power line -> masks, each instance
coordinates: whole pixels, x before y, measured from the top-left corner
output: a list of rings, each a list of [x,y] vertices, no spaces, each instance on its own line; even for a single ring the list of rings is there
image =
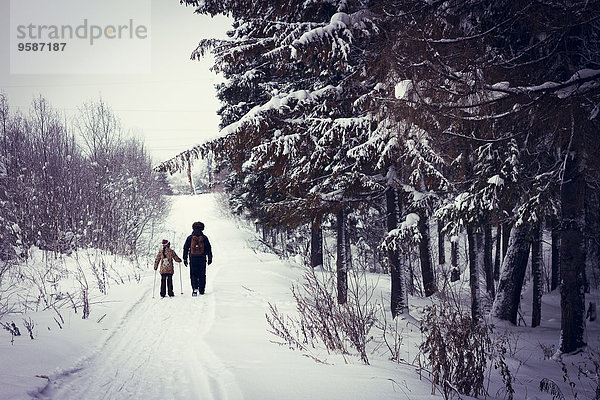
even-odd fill
[[[50,87],[70,87],[93,86],[118,85],[122,86],[129,85],[142,85],[162,83],[175,83],[188,84],[195,81],[185,80],[161,80],[157,81],[144,81],[136,82],[132,81],[122,82],[108,82],[86,83],[67,83],[63,84],[59,83],[47,84],[34,84],[12,85],[0,85],[0,88],[27,88]],[[208,81],[213,80],[212,76],[201,79],[204,81]]]
[[[208,113],[206,112],[214,113],[216,116],[216,111],[211,109],[189,110],[171,110],[149,109],[120,109],[112,108],[113,111],[117,112],[141,112],[164,113]],[[58,110],[67,111],[80,111],[76,108],[62,107],[52,107]],[[15,104],[10,107],[19,108],[27,108],[31,105],[23,105]]]
[[[216,115],[216,111],[212,110],[172,110],[140,109],[114,109],[114,111],[135,112],[160,112],[171,113],[169,112],[176,113],[197,113],[210,112],[214,112]]]
[[[203,128],[195,129],[197,128],[143,128],[143,130],[152,131],[182,131],[201,132],[214,131],[218,131],[218,129],[217,128],[213,129]]]

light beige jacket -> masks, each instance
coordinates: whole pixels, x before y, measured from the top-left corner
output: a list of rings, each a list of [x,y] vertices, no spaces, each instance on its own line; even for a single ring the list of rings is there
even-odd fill
[[[154,270],[158,270],[157,269],[160,264],[160,274],[173,274],[174,270],[173,261],[178,262],[182,261],[178,255],[171,248],[167,246],[160,250],[157,255],[155,261],[154,266]]]

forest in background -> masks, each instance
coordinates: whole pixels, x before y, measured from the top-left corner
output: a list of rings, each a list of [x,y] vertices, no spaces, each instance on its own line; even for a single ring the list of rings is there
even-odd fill
[[[12,262],[27,258],[29,249],[34,246],[46,251],[67,254],[78,249],[94,248],[134,259],[156,248],[151,239],[154,227],[160,224],[168,211],[168,202],[164,194],[170,194],[165,175],[153,172],[151,160],[142,141],[127,132],[109,106],[101,100],[89,102],[82,105],[76,118],[71,121],[53,109],[50,103],[41,96],[33,100],[29,113],[11,111],[8,98],[0,93],[0,129],[1,133],[0,176],[0,234],[3,239],[0,243],[2,271],[9,269]]]
[[[530,263],[534,297],[532,326],[539,325],[543,291],[560,289],[562,316],[559,351],[569,353],[585,347],[586,293],[598,287],[600,270],[598,113],[600,109],[600,7],[597,1],[496,2],[480,1],[340,1],[310,2],[289,0],[284,2],[180,1],[200,15],[229,15],[234,21],[228,40],[203,39],[191,57],[215,56],[214,70],[225,78],[216,88],[221,102],[221,138],[197,146],[158,166],[157,171],[181,172],[195,159],[211,156],[220,169],[229,173],[226,183],[233,208],[256,222],[268,236],[274,229],[286,237],[310,237],[310,264],[321,265],[323,228],[336,232],[337,301],[342,304],[347,301],[348,270],[356,263],[357,249],[367,249],[359,262],[377,269],[380,265],[391,274],[391,311],[394,317],[410,309],[406,295],[417,286],[424,296],[438,294],[455,272],[467,269],[470,276],[470,319],[477,322],[487,315],[516,324],[527,268]],[[465,264],[457,265],[458,241],[466,241]],[[545,247],[552,256],[549,271],[542,269],[542,253]],[[280,244],[284,249],[296,238]]]

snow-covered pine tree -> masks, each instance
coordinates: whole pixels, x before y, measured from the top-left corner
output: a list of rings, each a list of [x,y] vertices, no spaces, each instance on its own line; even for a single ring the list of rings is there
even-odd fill
[[[362,60],[360,46],[362,38],[367,38],[375,28],[362,6],[362,2],[316,3],[291,1],[284,4],[274,5],[268,2],[254,2],[241,8],[239,3],[213,4],[209,2],[198,3],[197,13],[229,13],[236,20],[228,42],[203,41],[197,54],[210,49],[216,57],[216,70],[223,72],[227,81],[219,90],[219,96],[225,104],[222,110],[224,136],[212,145],[212,151],[225,151],[225,158],[230,160],[235,174],[262,174],[274,178],[267,189],[282,196],[275,198],[265,197],[260,205],[272,217],[286,219],[285,223],[298,224],[294,217],[305,223],[342,208],[352,210],[352,204],[365,201],[374,193],[381,193],[383,188],[353,164],[347,153],[368,130],[371,123],[364,113],[358,115],[354,103],[371,83],[352,78],[361,72]],[[249,93],[256,94],[250,103],[239,98],[239,87],[250,87]],[[344,261],[343,253],[337,256]]]
[[[586,256],[583,242],[583,177],[589,169],[598,169],[597,165],[582,162],[589,133],[596,129],[600,88],[598,25],[595,21],[600,13],[597,2],[578,1],[533,3],[529,2],[447,2],[426,4],[405,1],[403,10],[410,9],[411,13],[398,13],[398,24],[406,27],[405,39],[397,42],[395,51],[401,64],[412,72],[411,86],[418,96],[416,101],[423,116],[422,121],[442,134],[478,141],[491,135],[498,140],[517,139],[520,149],[529,151],[539,144],[551,146],[555,162],[536,164],[534,182],[553,181],[548,177],[557,177],[562,186],[559,197],[554,197],[551,188],[533,185],[525,192],[520,204],[516,204],[515,221],[527,223],[531,216],[528,212],[545,197],[555,204],[560,199],[562,226],[561,272],[562,286],[563,331],[561,335],[561,351],[571,352],[582,346],[584,329],[582,293],[583,277],[581,266]]]

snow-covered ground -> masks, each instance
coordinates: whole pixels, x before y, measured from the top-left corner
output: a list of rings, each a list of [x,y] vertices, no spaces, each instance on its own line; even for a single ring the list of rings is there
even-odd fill
[[[346,365],[341,359],[334,365],[319,364],[299,353],[272,343],[276,338],[269,334],[265,317],[269,301],[276,303],[281,310],[293,310],[290,285],[302,275],[301,266],[282,261],[272,254],[258,252],[249,246],[253,233],[237,227],[234,221],[223,216],[212,195],[174,197],[173,211],[164,236],[170,239],[179,256],[185,238],[191,231],[191,222],[201,219],[206,225],[205,232],[213,245],[214,263],[208,267],[206,296],[191,298],[187,268],[181,264],[183,296],[181,290],[178,265],[174,279],[176,297],[161,299],[158,295],[158,284],[153,298],[154,273],[150,259],[141,281],[112,287],[101,301],[91,307],[90,317],[85,321],[71,310],[61,311],[66,326],[60,330],[49,311],[28,314],[36,323],[34,341],[24,333],[11,344],[10,335],[4,331],[0,339],[0,399],[7,399],[218,399],[378,399],[402,396],[403,392],[410,393],[410,398],[429,398],[427,385],[415,375],[403,377],[394,364],[384,362],[381,367],[361,365],[359,358]],[[22,332],[21,316],[10,315],[5,320],[13,318]]]
[[[318,363],[298,352],[273,343],[279,339],[269,333],[265,316],[270,301],[283,312],[294,312],[295,306],[289,286],[302,278],[303,267],[256,249],[253,233],[222,213],[216,195],[174,196],[172,215],[163,234],[181,257],[183,241],[191,231],[191,222],[199,220],[206,224],[205,232],[213,245],[214,263],[208,267],[206,296],[191,297],[187,268],[181,264],[181,285],[178,265],[174,279],[176,297],[163,299],[159,298],[150,258],[144,266],[141,280],[111,286],[106,296],[96,297],[88,320],[67,307],[59,313],[64,320],[59,329],[56,311],[30,312],[25,316],[35,322],[34,340],[30,339],[23,327],[21,315],[7,315],[3,322],[14,320],[24,334],[11,342],[11,335],[0,330],[0,399],[218,399],[222,400],[367,399],[417,399],[441,398],[439,391],[432,397],[430,382],[423,376],[421,380],[412,366],[390,362],[384,351],[379,350],[370,357],[371,365],[363,365],[358,357],[343,358],[323,351],[319,356],[328,362]],[[551,399],[550,394],[539,392],[539,380],[544,377],[555,379],[568,399],[572,394],[562,381],[562,372],[557,362],[546,358],[543,349],[557,343],[559,319],[556,295],[544,296],[544,320],[541,328],[512,328],[510,368],[515,376],[516,399]],[[413,362],[420,336],[417,326],[407,324],[403,339],[405,360]],[[580,399],[592,394],[592,380],[574,374],[569,378],[576,382]],[[499,378],[492,381],[489,398],[505,398],[497,389],[501,384]],[[598,322],[588,328],[590,342],[598,347]],[[381,276],[378,284],[386,295],[390,280]],[[424,304],[428,301],[411,299],[412,304]]]

